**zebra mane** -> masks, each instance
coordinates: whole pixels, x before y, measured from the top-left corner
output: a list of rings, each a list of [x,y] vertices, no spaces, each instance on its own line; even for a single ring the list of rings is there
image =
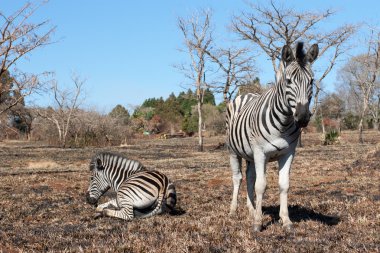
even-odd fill
[[[135,168],[131,170],[135,171],[135,169],[139,168],[139,170],[144,169],[145,169],[145,166],[140,162],[136,160],[132,160],[128,158],[124,155],[119,153],[113,152],[112,152],[105,151],[97,153],[91,160],[90,165],[90,171],[93,171],[97,166],[98,159],[100,160],[103,166],[104,167],[111,168],[108,166],[115,167],[112,164],[111,160],[114,161],[120,161],[121,159],[125,161],[128,161],[129,166],[125,166],[119,167],[119,169],[124,171],[124,170],[128,171],[132,168]]]
[[[119,153],[106,151],[102,151],[104,152],[99,152],[95,154],[92,158],[90,162],[90,167],[89,165],[90,171],[91,171],[95,169],[96,167],[97,159],[99,159],[103,162],[101,163],[105,162],[103,161],[106,156],[118,157],[128,159],[127,157]]]
[[[93,171],[96,167],[96,159],[97,159],[99,154],[96,154],[96,155],[92,157],[90,162],[89,167],[90,171]]]
[[[296,51],[295,56],[297,60],[301,65],[305,65],[307,61],[307,58],[305,52],[303,48],[304,47],[304,43],[302,42],[298,42],[296,46]]]

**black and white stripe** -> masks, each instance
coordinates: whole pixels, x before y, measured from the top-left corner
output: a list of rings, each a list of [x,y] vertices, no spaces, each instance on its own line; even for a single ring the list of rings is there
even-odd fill
[[[275,160],[279,162],[280,170],[280,175],[279,179],[281,200],[280,216],[287,227],[291,225],[288,215],[286,200],[287,196],[290,166],[295,153],[296,144],[300,133],[300,128],[307,126],[310,119],[309,105],[312,96],[313,76],[311,69],[311,64],[316,58],[318,54],[318,45],[313,45],[305,55],[303,48],[303,43],[297,43],[295,56],[289,46],[283,46],[282,56],[276,78],[276,85],[261,95],[251,94],[239,96],[228,105],[226,118],[227,130],[227,143],[230,153],[230,159],[233,176],[234,190],[230,213],[235,214],[237,206],[237,197],[242,177],[241,172],[241,161],[243,157],[247,162],[247,183],[248,197],[247,204],[251,213],[255,218],[255,230],[261,230],[261,207],[262,195],[266,188],[265,167],[267,162]],[[256,211],[253,207],[253,187],[256,192]]]
[[[119,218],[126,220],[130,220],[137,216],[140,217],[149,217],[153,215],[159,214],[166,210],[166,207],[172,210],[176,203],[176,192],[174,186],[165,175],[157,171],[147,170],[142,164],[137,161],[130,160],[123,156],[110,153],[100,153],[93,157],[90,163],[91,179],[87,194],[87,201],[91,204],[96,205],[100,197],[110,188],[116,192],[117,198],[96,207],[96,211],[104,215]]]

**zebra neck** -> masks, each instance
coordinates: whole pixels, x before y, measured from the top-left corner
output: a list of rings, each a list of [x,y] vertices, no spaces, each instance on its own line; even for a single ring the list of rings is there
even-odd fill
[[[272,123],[277,130],[282,133],[290,131],[295,131],[294,127],[295,127],[293,114],[291,108],[286,100],[286,80],[280,79],[277,83],[275,87],[273,88],[273,92],[271,102],[271,109],[270,113],[274,119]]]
[[[118,188],[118,183],[117,183],[118,181],[117,176],[120,176],[118,172],[114,170],[108,170],[105,178],[106,178],[108,184],[111,188],[111,189],[116,191]]]
[[[131,173],[130,172],[132,171],[124,170],[119,168],[119,169],[108,170],[107,176],[106,177],[109,185],[113,190],[117,191],[123,181],[129,177]]]
[[[125,160],[127,161],[121,163],[121,167],[116,166],[116,167],[109,169],[107,169],[106,177],[109,185],[113,190],[117,190],[120,186],[123,181],[124,181],[132,175],[140,171],[145,170],[145,168],[143,165],[136,161],[130,160]]]

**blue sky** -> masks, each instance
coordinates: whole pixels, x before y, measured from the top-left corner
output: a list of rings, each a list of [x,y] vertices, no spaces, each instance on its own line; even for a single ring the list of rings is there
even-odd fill
[[[247,8],[245,0],[211,0],[207,1],[195,0],[127,1],[105,0],[50,0],[47,4],[43,5],[34,16],[34,20],[39,21],[50,19],[50,24],[58,27],[52,39],[58,42],[33,52],[26,60],[18,62],[17,67],[25,71],[36,73],[53,70],[60,85],[69,87],[71,73],[75,72],[86,79],[86,107],[95,108],[102,112],[107,112],[118,104],[128,107],[141,104],[147,97],[167,97],[172,91],[177,95],[188,81],[173,65],[188,61],[187,55],[178,51],[182,46],[183,39],[177,26],[177,18],[187,16],[199,8],[212,8],[214,15],[213,20],[216,31],[216,38],[222,43],[226,43],[224,39],[232,36],[228,34],[227,27],[231,20],[231,16]],[[380,2],[375,0],[367,0],[301,1],[286,1],[288,5],[300,10],[316,11],[331,8],[338,10],[337,14],[322,28],[328,30],[347,23],[366,22],[379,25]],[[274,74],[271,66],[264,56],[259,56],[256,64],[260,67],[259,77],[265,83],[274,80]],[[25,3],[20,0],[0,0],[0,8],[4,14],[10,14]],[[336,70],[325,79],[326,90],[332,90],[336,81]],[[52,102],[48,98],[33,96],[33,102],[44,106]],[[264,5],[268,4],[268,0],[259,2]],[[359,42],[354,52],[360,50]],[[360,33],[356,41],[362,40]]]

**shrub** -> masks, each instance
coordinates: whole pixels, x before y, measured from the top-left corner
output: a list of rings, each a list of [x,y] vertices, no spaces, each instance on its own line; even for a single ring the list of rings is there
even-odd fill
[[[339,132],[335,129],[333,129],[325,133],[324,138],[324,143],[322,144],[327,145],[331,145],[337,143],[339,139]]]
[[[344,116],[343,121],[345,128],[346,129],[350,130],[354,130],[358,128],[359,120],[359,116],[352,114],[354,113],[349,112]]]

